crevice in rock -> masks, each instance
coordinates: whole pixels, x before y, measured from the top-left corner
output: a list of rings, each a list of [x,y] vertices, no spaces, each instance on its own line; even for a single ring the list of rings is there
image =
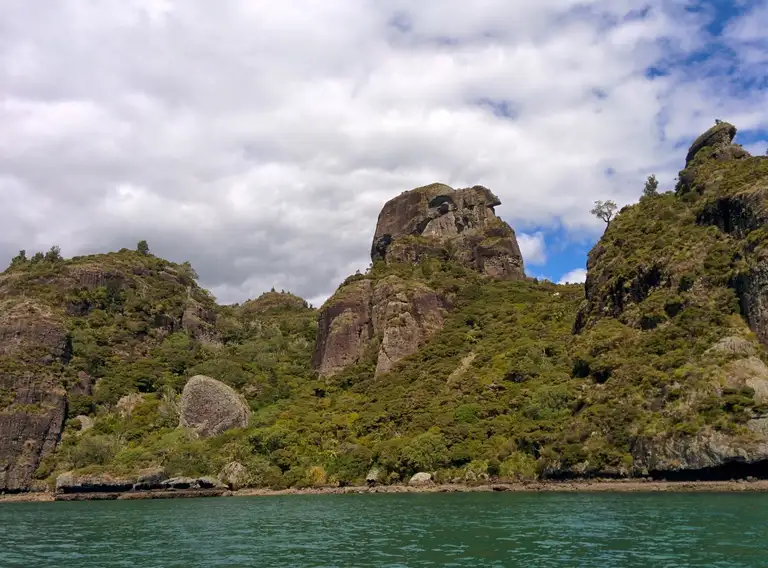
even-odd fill
[[[91,484],[87,483],[79,484],[72,487],[63,487],[58,490],[61,493],[100,493],[123,492],[130,491],[133,487],[133,482],[123,482],[119,481],[111,483],[100,481],[100,482]]]
[[[440,195],[435,197],[429,202],[428,206],[430,209],[437,208],[446,203],[455,208],[455,204],[453,200],[450,196],[444,195]]]
[[[671,471],[650,471],[649,476],[655,480],[680,481],[725,481],[737,479],[745,479],[749,477],[760,479],[768,479],[768,460],[763,460],[750,463],[742,461],[730,461],[718,466],[696,469]]]

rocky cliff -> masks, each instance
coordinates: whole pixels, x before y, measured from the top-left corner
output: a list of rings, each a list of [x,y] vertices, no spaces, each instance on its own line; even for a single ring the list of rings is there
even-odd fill
[[[388,372],[398,360],[415,352],[434,332],[442,327],[446,310],[451,306],[447,299],[421,282],[406,280],[395,275],[390,275],[378,281],[366,278],[352,282],[343,287],[326,303],[320,314],[318,338],[313,361],[314,366],[322,376],[330,376],[363,359],[370,348],[376,349],[376,374]]]
[[[694,141],[688,153],[675,193],[647,197],[622,212],[589,254],[586,298],[574,323],[582,344],[589,345],[602,336],[602,346],[586,349],[577,361],[578,371],[602,383],[623,382],[625,387],[655,372],[651,365],[632,365],[625,354],[633,343],[649,361],[660,356],[665,362],[654,370],[676,379],[660,388],[646,390],[644,397],[656,423],[687,416],[691,426],[639,430],[631,445],[636,470],[654,471],[681,478],[735,471],[752,463],[757,472],[768,457],[764,425],[768,412],[765,396],[766,383],[765,349],[756,343],[768,344],[767,296],[768,292],[765,220],[768,203],[768,158],[751,156],[733,141],[737,128],[722,121]],[[606,333],[614,336],[606,344]]]
[[[94,402],[94,378],[101,378],[113,368],[145,355],[151,347],[175,332],[184,332],[195,337],[210,337],[215,319],[213,300],[198,288],[184,266],[128,251],[78,258],[70,261],[54,258],[18,262],[0,275],[0,491],[26,491],[32,484],[37,470],[56,448],[62,434],[67,416],[92,409]],[[96,396],[100,402],[113,402],[136,386],[107,379],[96,384]]]
[[[424,256],[454,259],[466,266],[483,274],[497,278],[516,279],[524,278],[523,260],[512,228],[496,216],[494,208],[501,204],[499,198],[486,188],[481,186],[455,190],[447,185],[437,183],[405,192],[386,203],[379,216],[373,240],[371,255],[374,261],[380,259],[397,263],[417,263]]]
[[[32,301],[20,299],[0,300],[0,491],[18,491],[28,488],[33,475],[42,458],[54,450],[59,439],[66,413],[66,394],[61,375],[61,368],[68,363],[72,355],[71,339],[62,319],[49,307]]]
[[[479,186],[456,190],[446,185],[437,183],[404,192],[385,204],[379,216],[370,254],[374,263],[382,261],[389,265],[416,265],[428,260],[455,263],[480,274],[498,279],[515,280],[524,278],[523,260],[512,228],[496,216],[494,208],[501,202],[489,189]],[[436,331],[442,328],[446,311],[451,310],[451,296],[432,288],[420,279],[385,274],[381,279],[374,274],[346,283],[323,307],[320,315],[319,332],[313,363],[321,376],[331,376],[365,358],[367,352],[374,348],[377,374],[390,371],[397,362],[416,351]]]

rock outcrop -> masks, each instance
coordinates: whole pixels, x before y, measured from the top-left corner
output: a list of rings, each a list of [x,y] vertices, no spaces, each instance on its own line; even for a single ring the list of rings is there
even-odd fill
[[[180,327],[196,339],[211,341],[215,339],[216,333],[215,326],[217,317],[214,309],[205,306],[189,297],[181,318]]]
[[[494,208],[501,203],[498,197],[482,186],[455,190],[447,185],[437,183],[408,191],[386,203],[380,213],[374,236],[371,253],[373,260],[383,259],[388,262],[401,262],[416,263],[424,256],[441,256],[454,259],[479,272],[496,278],[515,279],[524,278],[523,262],[513,229],[496,216]]]
[[[363,359],[371,345],[371,340],[378,339],[379,344],[375,355],[377,375],[389,371],[397,361],[415,352],[432,334],[443,326],[444,316],[450,304],[446,299],[421,282],[409,281],[393,275],[376,282],[369,279],[357,280],[343,287],[323,307],[319,320],[318,339],[314,355],[314,365],[321,376],[330,376]]]
[[[162,482],[163,489],[172,490],[192,490],[215,489],[227,489],[226,485],[217,479],[209,476],[202,477],[176,477],[168,479]]]
[[[250,410],[244,399],[232,388],[221,382],[206,376],[199,375],[189,379],[182,392],[180,408],[180,427],[192,428],[200,437],[210,437],[220,434],[228,429],[247,426],[250,414]]]
[[[427,257],[454,261],[489,277],[509,280],[525,278],[522,258],[513,229],[496,216],[494,209],[501,202],[489,189],[479,186],[456,190],[444,184],[433,184],[405,192],[386,203],[379,216],[371,251],[372,260],[395,264],[417,264]],[[326,303],[321,310],[317,342],[312,365],[324,377],[331,376],[371,355],[376,360],[376,374],[387,373],[400,360],[413,353],[438,330],[442,328],[446,312],[451,309],[451,299],[421,282],[392,275],[378,278],[360,275],[349,279]]]
[[[63,495],[72,494],[113,494],[133,492],[160,491],[215,490],[227,489],[227,486],[217,479],[208,476],[196,477],[176,477],[168,478],[163,468],[149,468],[131,476],[116,476],[105,473],[96,475],[82,475],[71,471],[59,475],[56,480],[55,490],[57,494]]]
[[[700,151],[707,148],[712,152],[728,152],[737,131],[735,126],[727,122],[718,122],[717,124],[698,137],[691,145],[686,156],[686,166],[689,165]],[[736,150],[734,157],[739,154]]]
[[[653,473],[672,477],[683,472],[703,472],[699,475],[706,476],[706,470],[714,470],[730,464],[753,464],[768,460],[768,440],[741,439],[718,432],[708,430],[704,430],[693,436],[673,436],[669,435],[648,439],[641,438],[635,441],[632,450],[635,468],[639,474]]]
[[[57,476],[55,489],[57,493],[95,493],[124,492],[132,490],[137,480],[133,477],[117,477],[105,474],[99,475],[77,475],[73,472],[68,472]]]
[[[21,491],[29,489],[33,475],[42,458],[53,452],[60,438],[66,413],[66,393],[60,377],[56,375],[54,363],[66,364],[71,356],[71,345],[66,327],[51,309],[41,304],[29,301],[12,299],[0,302],[0,491]]]
[[[155,490],[163,488],[163,483],[168,477],[164,468],[160,467],[156,467],[154,468],[147,468],[139,471],[136,481],[133,487],[133,491],[138,491]]]
[[[249,476],[247,468],[237,461],[233,461],[226,464],[222,469],[218,476],[218,480],[233,490],[237,490],[245,486],[248,482]]]
[[[418,472],[411,477],[407,485],[414,486],[425,486],[433,484],[432,474],[425,472]]]
[[[710,160],[725,162],[750,158],[750,154],[739,145],[731,143],[738,132],[735,126],[726,122],[719,122],[700,136],[692,143],[686,156],[685,169],[680,172],[678,178],[677,192],[682,194],[694,190],[701,192],[705,191],[707,184],[696,180],[696,167]]]
[[[768,405],[768,367],[760,358],[751,356],[746,358],[730,362],[725,368],[727,386],[734,388],[749,388],[754,392],[753,396],[754,400],[757,405]]]

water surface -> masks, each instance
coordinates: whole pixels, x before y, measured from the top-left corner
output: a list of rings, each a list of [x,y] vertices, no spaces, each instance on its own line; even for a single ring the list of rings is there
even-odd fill
[[[419,567],[423,566],[554,567],[768,567],[768,494],[512,494],[483,493],[477,494],[406,494],[289,496],[98,502],[0,503],[0,567],[148,568],[153,567]]]

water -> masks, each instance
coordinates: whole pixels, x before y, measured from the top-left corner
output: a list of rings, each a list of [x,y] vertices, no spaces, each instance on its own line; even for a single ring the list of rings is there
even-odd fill
[[[768,567],[768,494],[492,494],[407,494],[214,498],[184,500],[36,503],[0,503],[0,567],[146,568],[151,567],[419,567],[423,566],[542,567]]]

